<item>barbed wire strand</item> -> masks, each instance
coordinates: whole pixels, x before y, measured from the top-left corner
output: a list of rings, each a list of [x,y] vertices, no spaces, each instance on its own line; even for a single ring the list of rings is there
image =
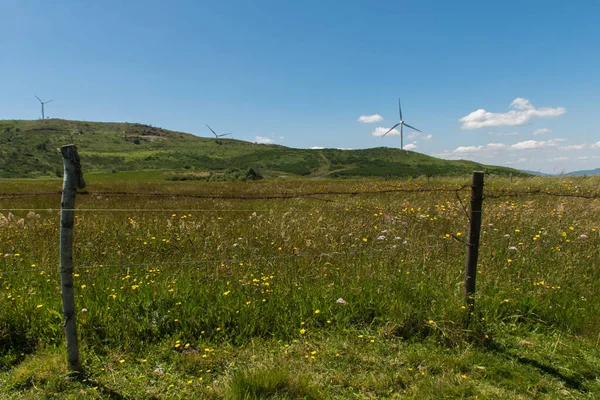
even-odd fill
[[[91,192],[87,194],[125,196],[129,195],[139,197],[145,196],[152,197],[185,197],[218,200],[258,200],[311,198],[316,200],[339,204],[351,208],[355,211],[362,210],[367,207],[336,201],[337,200],[319,198],[314,196],[342,195],[382,194],[397,193],[455,192],[464,210],[467,209],[458,194],[461,190],[471,187],[466,185],[456,189],[441,188],[437,189],[394,189],[379,191],[366,191],[324,192],[307,194],[289,195],[247,196],[220,196],[208,195],[152,193],[147,194],[139,193],[115,192]],[[587,199],[591,200],[600,199],[600,193],[587,194],[551,192],[535,189],[537,190],[503,192],[485,191],[484,198],[495,199],[509,198],[536,195]],[[222,209],[218,210],[210,209],[113,209],[87,208],[79,208],[74,211],[89,212],[93,211],[106,212],[110,211],[119,212],[215,212],[243,212],[248,211],[252,212],[276,211],[272,209]],[[59,194],[62,192],[41,192],[37,193],[0,193],[0,199],[15,199],[23,197],[30,197]],[[52,208],[4,208],[0,211],[59,211],[62,209]],[[305,211],[314,209],[289,209],[282,212],[295,211]]]
[[[219,213],[230,212],[305,212],[336,211],[365,211],[365,208],[357,208],[344,210],[341,208],[315,208],[287,209],[135,209],[131,208],[123,209],[99,208],[79,208],[71,209],[49,208],[0,208],[0,211],[9,212],[17,211],[48,212],[70,211],[85,212],[163,212],[172,213],[211,212]]]
[[[600,199],[600,193],[587,194],[573,193],[548,192],[540,190],[532,190],[528,191],[507,192],[493,193],[495,192],[487,193],[484,192],[484,199],[489,198],[496,199],[514,197],[520,197],[530,195],[543,195],[553,197],[566,197],[588,199],[592,200],[596,199]]]
[[[208,199],[243,200],[260,200],[310,198],[314,196],[352,195],[398,193],[406,192],[408,193],[431,192],[451,192],[464,189],[446,188],[416,188],[412,189],[404,188],[396,188],[395,189],[369,190],[358,191],[358,190],[301,193],[293,194],[277,194],[254,196],[224,195],[199,194],[189,193],[132,192],[118,191],[104,192],[100,191],[96,192],[79,192],[78,195],[89,196],[106,196],[123,197],[127,196],[136,197],[178,197]],[[54,192],[8,192],[0,193],[0,199],[4,198],[40,196],[53,195],[60,195],[62,191]],[[315,198],[318,200],[324,200],[320,198]]]
[[[365,210],[367,207],[341,202],[335,200],[319,198],[313,196],[320,195],[350,195],[373,194],[402,193],[411,192],[411,193],[434,192],[455,192],[458,198],[458,193],[466,188],[470,187],[469,184],[456,189],[439,188],[427,189],[394,189],[378,191],[370,191],[324,192],[286,196],[263,196],[245,197],[223,196],[214,196],[178,194],[165,194],[149,193],[148,196],[173,197],[188,197],[208,199],[247,200],[284,199],[309,198],[317,200],[339,204],[347,208],[352,207],[352,211]],[[275,209],[223,209],[219,210],[211,209],[114,209],[92,208],[63,209],[53,208],[2,208],[0,211],[42,211],[51,212],[55,211],[108,212],[211,212],[260,212],[273,211]],[[100,194],[104,195],[108,193],[113,194],[121,195],[129,192],[95,192],[89,194]],[[311,211],[315,209],[288,209],[290,210],[280,210],[284,212],[297,211]],[[337,209],[326,209],[326,211],[337,211]],[[138,193],[130,193],[128,194],[138,195]],[[349,208],[344,211],[350,211]]]
[[[471,222],[471,220],[470,215],[467,208],[466,207],[463,203],[462,200],[459,195],[459,191],[457,190],[455,193],[458,200],[470,224]],[[461,190],[465,188],[472,188],[472,186],[470,185],[463,185],[465,186],[461,187]]]

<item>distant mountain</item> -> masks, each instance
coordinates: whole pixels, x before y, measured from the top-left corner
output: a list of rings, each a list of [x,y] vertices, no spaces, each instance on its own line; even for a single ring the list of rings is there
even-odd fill
[[[540,176],[573,176],[600,175],[600,168],[595,168],[597,169],[589,170],[583,170],[575,171],[567,173],[555,174],[548,174],[537,171],[527,170],[519,170],[528,174]]]
[[[543,172],[528,170],[521,169],[520,171],[524,172],[528,174],[540,176],[553,176],[553,174],[541,173]]]
[[[109,123],[48,119],[44,120],[0,120],[0,178],[46,177],[62,175],[62,161],[56,149],[62,145],[72,143],[78,148],[84,172],[103,171],[178,171],[180,175],[201,177],[232,171],[249,170],[256,171],[266,178],[289,177],[324,178],[350,178],[364,177],[395,178],[426,175],[431,176],[447,176],[466,175],[477,169],[503,176],[525,174],[515,169],[486,165],[464,160],[444,160],[410,151],[383,147],[359,150],[319,149],[296,149],[274,144],[260,144],[227,138],[201,137],[142,124],[124,123]]]
[[[589,170],[583,170],[575,171],[568,173],[567,173],[563,175],[570,176],[575,176],[594,175],[600,175],[600,168],[595,168],[597,169]]]

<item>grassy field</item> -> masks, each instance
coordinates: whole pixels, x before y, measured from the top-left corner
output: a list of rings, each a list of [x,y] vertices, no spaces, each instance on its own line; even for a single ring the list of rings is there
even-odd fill
[[[78,332],[86,375],[80,379],[68,378],[62,326],[58,254],[60,194],[26,197],[28,192],[59,192],[61,181],[0,181],[1,192],[24,193],[23,197],[0,196],[0,332],[0,399],[72,398],[343,399],[400,398],[558,399],[573,398],[591,399],[600,397],[600,217],[600,200],[573,197],[569,195],[598,195],[600,180],[595,178],[487,178],[477,285],[476,311],[468,328],[462,295],[468,221],[461,203],[468,204],[469,190],[453,191],[469,183],[469,178],[414,179],[402,181],[286,181],[231,183],[166,182],[144,173],[132,173],[129,181],[113,179],[116,174],[87,174],[88,188],[77,199],[74,258]],[[234,199],[221,197],[300,196],[289,199]],[[145,194],[136,196],[105,194],[112,191]],[[565,197],[549,196],[544,192],[561,193]],[[327,194],[334,191],[363,194]]]

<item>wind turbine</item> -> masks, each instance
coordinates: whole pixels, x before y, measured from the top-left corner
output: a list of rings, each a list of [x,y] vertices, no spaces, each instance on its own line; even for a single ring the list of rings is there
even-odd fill
[[[44,105],[48,103],[54,101],[52,100],[44,102],[38,97],[34,95],[34,97],[35,97],[40,101],[42,109],[42,117],[43,121],[45,119],[44,112]]]
[[[393,130],[399,125],[400,125],[401,146],[401,149],[403,149],[403,126],[406,126],[418,132],[423,132],[416,128],[404,122],[403,120],[401,108],[400,99],[399,100],[399,113],[400,121],[386,132],[382,137],[384,137]]]
[[[227,135],[231,135],[233,132],[232,133],[218,134],[209,126],[208,125],[207,123],[206,125],[211,131],[215,136],[217,138],[222,137]]]

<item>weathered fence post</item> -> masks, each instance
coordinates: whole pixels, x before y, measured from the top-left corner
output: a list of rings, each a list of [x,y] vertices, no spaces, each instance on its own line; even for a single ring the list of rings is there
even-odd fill
[[[467,304],[467,326],[474,310],[475,300],[474,301],[476,277],[478,255],[482,216],[483,189],[484,185],[484,173],[477,171],[473,172],[472,181],[471,199],[470,204],[470,225],[467,249],[465,276],[465,297]]]
[[[74,293],[73,270],[72,250],[74,221],[75,217],[74,207],[77,188],[85,188],[85,183],[81,170],[80,160],[75,145],[67,145],[60,148],[63,160],[64,170],[64,177],[61,206],[60,237],[60,267],[62,299],[68,363],[71,370],[77,372],[81,372],[76,329],[76,317]]]

